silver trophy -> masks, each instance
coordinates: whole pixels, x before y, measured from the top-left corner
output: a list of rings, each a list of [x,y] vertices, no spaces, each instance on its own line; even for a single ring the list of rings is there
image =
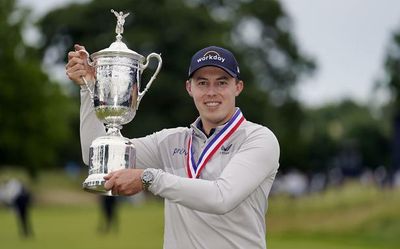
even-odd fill
[[[105,190],[104,186],[105,180],[102,178],[109,173],[120,169],[133,168],[135,164],[136,154],[135,146],[126,138],[121,135],[120,130],[124,124],[128,123],[134,118],[140,102],[142,98],[148,90],[155,79],[161,68],[162,62],[161,55],[154,53],[149,54],[147,58],[129,49],[122,41],[123,26],[129,13],[118,12],[111,10],[117,18],[116,33],[116,41],[111,44],[110,47],[94,53],[88,57],[88,64],[94,68],[95,72],[95,79],[94,84],[89,84],[83,76],[82,78],[91,96],[97,118],[106,125],[107,135],[96,138],[91,144],[89,152],[89,174],[83,183],[83,187],[86,191],[99,193],[111,196],[111,192]],[[143,72],[149,65],[149,60],[154,57],[158,60],[158,65],[154,73],[146,85],[145,89],[141,93],[141,76]]]

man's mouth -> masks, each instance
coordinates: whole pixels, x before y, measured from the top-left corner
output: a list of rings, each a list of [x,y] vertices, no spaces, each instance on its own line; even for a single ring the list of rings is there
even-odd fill
[[[215,107],[221,104],[221,102],[213,101],[208,101],[204,103],[207,107]]]

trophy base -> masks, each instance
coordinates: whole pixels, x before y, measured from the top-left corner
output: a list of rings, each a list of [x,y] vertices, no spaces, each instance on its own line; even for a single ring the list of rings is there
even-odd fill
[[[111,196],[112,194],[110,190],[106,190],[104,187],[105,182],[104,177],[107,174],[91,174],[93,175],[89,175],[85,180],[82,185],[84,190],[91,193],[95,193],[105,195]]]
[[[89,174],[82,185],[84,190],[93,193],[105,195],[112,195],[111,191],[106,190],[104,187],[105,182],[104,177],[105,176],[112,172],[123,169],[133,168],[135,164],[136,150],[134,146],[130,140],[121,136],[108,135],[106,136],[98,137],[91,144],[89,152]]]

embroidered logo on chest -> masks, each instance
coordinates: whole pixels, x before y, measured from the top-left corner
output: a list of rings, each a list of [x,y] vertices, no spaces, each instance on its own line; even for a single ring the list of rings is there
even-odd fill
[[[232,149],[232,144],[228,144],[230,145],[222,145],[221,148],[221,154],[229,154],[230,152],[231,147]]]
[[[179,155],[187,155],[187,153],[186,149],[182,148],[174,148],[173,153],[172,151],[172,156]]]

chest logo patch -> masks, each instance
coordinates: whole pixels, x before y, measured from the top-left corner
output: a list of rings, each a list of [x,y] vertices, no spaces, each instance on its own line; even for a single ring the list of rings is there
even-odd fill
[[[187,153],[186,149],[182,148],[174,148],[173,153],[172,151],[172,156],[179,155],[185,155],[186,157]]]
[[[221,154],[229,154],[229,150],[231,149],[232,145],[233,144],[230,144],[226,146],[222,145],[221,148]]]

